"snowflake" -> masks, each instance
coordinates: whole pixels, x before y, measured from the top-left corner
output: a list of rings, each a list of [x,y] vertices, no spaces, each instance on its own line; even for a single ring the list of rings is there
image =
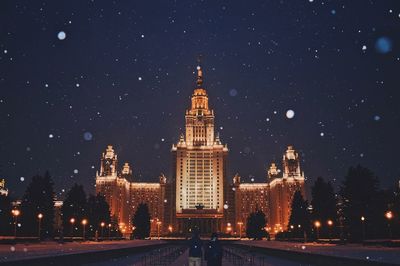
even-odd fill
[[[294,117],[295,113],[293,110],[289,109],[288,111],[287,109],[286,116],[288,119],[292,119]]]
[[[60,31],[57,35],[58,39],[60,40],[64,40],[66,37],[66,33],[64,31]]]

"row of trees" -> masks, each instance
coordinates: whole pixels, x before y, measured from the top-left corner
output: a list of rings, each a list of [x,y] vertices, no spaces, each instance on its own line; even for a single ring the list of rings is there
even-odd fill
[[[247,219],[246,228],[246,236],[249,238],[260,240],[264,237],[268,237],[268,234],[266,230],[265,231],[265,226],[267,222],[267,220],[266,216],[261,210],[257,210],[257,211],[250,213],[250,214]]]
[[[310,211],[308,202],[304,200],[303,196],[299,191],[294,194],[292,205],[292,209],[287,232],[285,232],[285,237],[322,237],[326,238],[337,237],[355,242],[365,239],[379,238],[400,237],[400,192],[398,188],[394,190],[382,190],[379,186],[379,181],[372,171],[359,165],[355,167],[350,167],[346,176],[342,184],[339,189],[339,193],[335,194],[332,184],[323,180],[322,178],[318,178],[312,187],[312,199],[311,204],[312,208]]]
[[[98,235],[108,233],[108,235],[115,236],[119,234],[117,221],[110,216],[109,206],[104,197],[100,195],[91,195],[87,196],[82,186],[75,183],[67,194],[59,213],[61,217],[56,217],[56,212],[54,204],[55,199],[54,184],[49,173],[47,171],[43,176],[39,175],[34,176],[28,186],[22,199],[20,206],[12,206],[12,201],[8,196],[0,195],[0,235],[5,235],[32,236],[44,238],[51,238],[55,236],[80,236],[93,237],[97,230]]]

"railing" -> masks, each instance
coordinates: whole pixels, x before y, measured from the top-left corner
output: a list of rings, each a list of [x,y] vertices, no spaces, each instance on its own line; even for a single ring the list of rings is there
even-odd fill
[[[238,248],[230,246],[226,246],[223,250],[223,255],[226,260],[230,262],[231,265],[250,266],[260,266],[269,265],[267,257],[255,252],[246,249]]]
[[[159,248],[151,251],[142,255],[139,259],[134,265],[149,266],[165,266],[170,265],[180,256],[184,253],[187,248],[186,246],[166,246],[168,247]]]

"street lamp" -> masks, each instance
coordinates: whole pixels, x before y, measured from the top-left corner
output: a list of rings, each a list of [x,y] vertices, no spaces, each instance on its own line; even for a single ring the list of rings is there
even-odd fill
[[[319,229],[321,225],[321,224],[318,220],[314,222],[314,226],[316,227],[317,235],[317,241],[319,238]]]
[[[108,237],[110,240],[111,233],[111,229],[112,225],[110,222],[108,225]]]
[[[239,226],[239,237],[241,240],[242,234],[242,228],[243,222],[239,222],[237,223]]]
[[[153,223],[155,220],[154,219],[150,219],[150,236],[149,236],[151,240],[152,237],[152,233],[154,229]]]
[[[85,230],[87,222],[87,219],[83,219],[82,221],[83,229],[83,242],[85,239]]]
[[[391,211],[387,211],[385,214],[385,216],[388,220],[388,226],[390,240],[392,237],[391,224],[391,220],[393,217],[393,213]]]
[[[168,230],[171,234],[173,230],[173,227],[170,225],[168,226]]]
[[[227,223],[226,231],[229,235],[230,234],[232,230],[231,223]]]
[[[157,221],[157,230],[158,238],[160,241],[160,229],[161,221]]]
[[[71,241],[73,238],[73,232],[75,220],[75,218],[70,218],[71,227],[71,231],[70,236],[71,234]]]
[[[14,217],[14,236],[16,239],[17,235],[17,223],[18,217],[21,213],[18,209],[14,209],[13,211],[12,209],[12,214]]]
[[[100,227],[101,225],[101,236],[103,239],[103,234],[105,223],[106,222],[101,222]]]
[[[331,240],[331,229],[333,225],[333,221],[332,220],[328,220],[327,222],[329,229],[329,243]]]
[[[366,220],[364,216],[361,216],[362,230],[362,239],[364,243],[365,239],[365,232],[366,234],[365,229],[365,220]]]
[[[38,217],[38,238],[40,242],[41,236],[41,221],[43,217],[43,214],[41,213],[39,213],[37,217]]]

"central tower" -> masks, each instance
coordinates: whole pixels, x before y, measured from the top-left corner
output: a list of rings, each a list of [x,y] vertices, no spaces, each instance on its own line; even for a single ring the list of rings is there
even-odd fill
[[[203,86],[203,75],[201,67],[197,66],[197,86],[194,91],[191,98],[191,107],[186,111],[185,120],[185,135],[181,135],[178,143],[172,147],[174,166],[175,210],[178,228],[179,232],[186,233],[196,228],[205,233],[216,231],[220,231],[224,214],[224,209],[225,201],[224,192],[227,185],[226,180],[226,159],[228,152],[227,146],[222,144],[218,135],[214,133],[214,112],[209,108],[208,97],[207,93]]]

